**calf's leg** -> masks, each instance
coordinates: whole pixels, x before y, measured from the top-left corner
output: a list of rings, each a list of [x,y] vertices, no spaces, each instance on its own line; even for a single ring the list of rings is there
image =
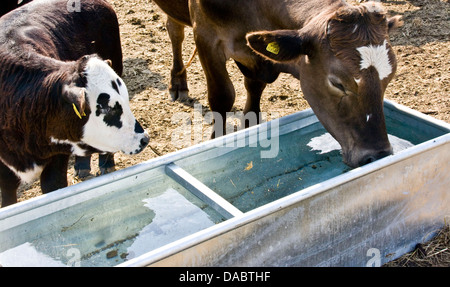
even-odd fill
[[[84,178],[88,176],[90,174],[91,168],[90,161],[91,163],[91,156],[82,157],[78,156],[75,157],[75,162],[74,166],[75,176],[79,177],[80,178]]]
[[[2,202],[1,207],[5,207],[12,204],[17,203],[17,195],[16,193],[21,181],[19,177],[0,161],[0,188],[2,196]]]
[[[40,179],[42,192],[45,194],[61,188],[67,187],[68,183],[67,178],[67,172],[69,157],[68,155],[57,155],[52,158],[50,162],[46,165],[41,175]]]
[[[100,154],[99,157],[99,166],[100,172],[99,170],[100,175],[106,174],[114,171],[115,169],[114,154],[110,153],[105,153],[107,154]]]
[[[74,164],[75,176],[80,178],[84,178],[90,175],[91,167],[90,163],[91,161],[91,156],[81,157],[76,155]],[[115,167],[114,154],[110,153],[104,154],[99,154],[99,174],[101,175],[109,173],[114,171]]]

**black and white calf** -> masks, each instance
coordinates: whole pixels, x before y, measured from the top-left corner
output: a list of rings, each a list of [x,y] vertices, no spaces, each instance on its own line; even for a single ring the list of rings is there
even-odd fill
[[[75,176],[78,176],[80,178],[84,178],[90,175],[91,169],[91,155],[84,157],[76,156],[74,166]],[[108,153],[100,154],[98,163],[99,167],[99,174],[105,174],[115,170],[114,154]],[[13,10],[32,1],[33,0],[3,0],[3,4],[0,7],[0,16],[4,15]],[[81,2],[76,3],[75,1],[67,1],[66,3],[67,9],[75,10],[78,9],[78,4],[81,9]],[[122,62],[116,60],[112,67],[120,76],[122,72]],[[121,49],[119,48],[113,52],[118,55],[121,53]],[[78,58],[69,56],[67,60],[71,59],[76,60]],[[102,52],[104,47],[100,47],[99,51],[94,52]],[[118,59],[120,57],[114,57]]]
[[[67,0],[36,0],[0,17],[0,187],[2,194],[2,207],[17,202],[16,191],[22,182],[30,182],[40,176],[42,192],[46,193],[67,186],[67,168],[70,155],[87,156],[93,153],[112,153],[120,151],[126,154],[136,154],[143,150],[149,142],[149,136],[135,118],[130,109],[128,92],[125,84],[118,74],[122,73],[122,58],[117,18],[111,6],[104,0],[81,0],[81,10],[75,12],[67,10]]]

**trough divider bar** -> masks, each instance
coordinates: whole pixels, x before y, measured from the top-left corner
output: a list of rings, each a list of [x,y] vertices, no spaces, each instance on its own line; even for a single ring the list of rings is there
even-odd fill
[[[179,166],[173,163],[165,165],[165,170],[166,174],[193,194],[200,199],[209,205],[215,210],[227,219],[242,215],[243,213],[238,209],[222,197],[216,193],[189,173]]]

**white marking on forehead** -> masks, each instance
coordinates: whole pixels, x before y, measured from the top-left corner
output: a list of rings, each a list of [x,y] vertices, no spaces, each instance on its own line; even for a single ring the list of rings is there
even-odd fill
[[[371,45],[357,48],[357,50],[360,54],[361,58],[360,67],[361,70],[369,68],[371,66],[375,67],[378,72],[380,80],[382,80],[387,77],[392,73],[392,66],[391,66],[388,54],[387,41],[385,40],[381,46],[375,46]]]
[[[374,13],[374,12],[378,13],[382,13],[384,12],[384,8],[383,7],[380,3],[371,1],[370,2],[363,4],[370,13]]]

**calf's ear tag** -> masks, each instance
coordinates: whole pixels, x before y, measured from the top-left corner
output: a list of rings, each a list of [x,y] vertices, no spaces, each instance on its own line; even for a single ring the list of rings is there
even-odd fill
[[[280,51],[280,48],[277,42],[271,42],[271,44],[270,42],[266,48],[266,50],[272,53],[273,54],[278,55]]]
[[[75,112],[76,115],[81,119],[82,119],[82,116],[86,116],[86,115],[83,111],[83,114],[80,113],[77,108],[75,104],[73,102],[73,108]]]

